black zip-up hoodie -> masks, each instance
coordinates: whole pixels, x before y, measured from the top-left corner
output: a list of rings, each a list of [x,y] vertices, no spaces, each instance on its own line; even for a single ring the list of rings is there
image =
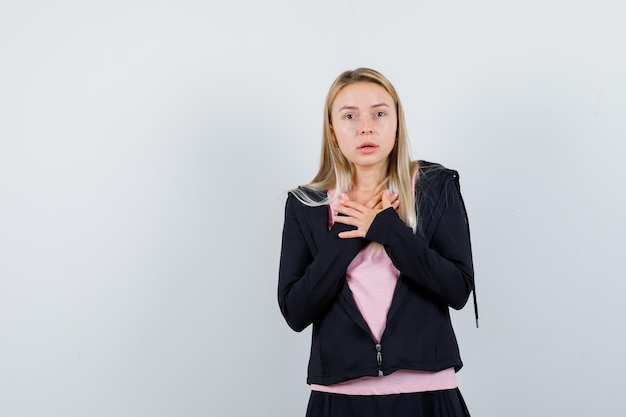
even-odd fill
[[[369,228],[366,238],[340,239],[337,233],[354,228],[337,222],[328,231],[328,206],[308,207],[291,194],[287,198],[279,269],[278,300],[281,311],[292,330],[301,331],[313,323],[312,342],[307,383],[329,385],[364,376],[387,375],[399,369],[434,371],[454,367],[457,371],[463,366],[449,315],[449,307],[460,309],[465,305],[474,285],[470,238],[466,212],[460,192],[458,172],[420,160],[420,172],[416,187],[418,214],[418,232],[414,233],[398,216],[392,207],[379,213]],[[347,267],[353,259],[370,241],[381,243],[400,274],[388,314],[386,327],[379,344],[374,340],[364,319],[359,311],[345,278]],[[323,199],[326,194],[311,192],[311,197]]]

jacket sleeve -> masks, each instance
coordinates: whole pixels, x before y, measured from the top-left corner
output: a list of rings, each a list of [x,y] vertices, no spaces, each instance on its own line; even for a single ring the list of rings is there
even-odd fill
[[[383,244],[392,262],[408,282],[428,294],[437,301],[459,310],[465,305],[474,285],[471,247],[467,217],[458,182],[458,176],[446,173],[443,185],[435,199],[435,205],[428,215],[433,215],[432,219],[434,230],[430,239],[414,233],[399,217],[394,209],[390,208],[378,214],[367,233],[367,239]]]
[[[318,318],[335,298],[344,284],[346,270],[351,261],[366,244],[365,239],[340,239],[337,234],[353,228],[337,222],[324,234],[323,241],[314,242],[307,222],[304,215],[312,209],[301,204],[291,193],[286,201],[285,220],[282,237],[282,245],[279,269],[278,300],[280,309],[288,324],[294,331],[301,331]],[[316,209],[328,208],[324,206]]]

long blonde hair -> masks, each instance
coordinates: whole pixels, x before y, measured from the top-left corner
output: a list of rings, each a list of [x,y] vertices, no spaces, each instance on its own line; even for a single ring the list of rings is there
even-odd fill
[[[332,83],[325,101],[323,128],[323,138],[319,171],[310,183],[289,191],[304,204],[311,206],[318,206],[328,204],[341,193],[347,193],[352,190],[355,171],[354,165],[344,157],[339,148],[333,144],[331,111],[333,103],[337,95],[344,87],[359,82],[369,82],[382,86],[392,98],[395,104],[397,117],[396,141],[387,161],[387,173],[377,190],[387,189],[397,193],[400,204],[397,210],[399,217],[410,227],[415,231],[417,223],[414,192],[412,185],[412,175],[418,164],[411,161],[410,150],[403,109],[398,94],[390,81],[377,71],[367,68],[360,68],[344,72]],[[335,190],[332,197],[319,200],[312,198],[306,191],[307,189],[319,192],[324,192],[330,189]]]

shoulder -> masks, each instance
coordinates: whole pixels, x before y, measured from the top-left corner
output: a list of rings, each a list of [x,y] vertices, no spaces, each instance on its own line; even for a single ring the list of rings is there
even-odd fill
[[[416,199],[419,214],[418,219],[418,228],[427,236],[431,236],[435,228],[444,214],[451,205],[455,205],[457,200],[460,200],[459,173],[455,170],[447,168],[440,164],[424,161],[418,161],[419,167],[418,176],[415,187]]]
[[[286,207],[286,214],[287,214],[293,217],[307,217],[313,215],[313,212],[322,207],[326,207],[327,192],[314,190],[306,186],[299,186],[299,187],[292,189],[287,192]]]
[[[450,188],[459,188],[459,174],[456,170],[445,167],[440,164],[421,160],[417,162],[419,168],[416,183],[416,191],[418,198],[426,194],[431,196],[431,198]]]
[[[299,186],[296,188],[288,191],[288,203],[290,200],[294,200],[305,206],[314,206],[322,204],[326,201],[327,197],[327,192],[314,190],[306,186]]]
[[[458,173],[456,170],[448,168],[440,164],[432,162],[420,160],[416,162],[419,169],[418,182],[439,181],[444,181],[451,178],[453,179],[458,178]]]

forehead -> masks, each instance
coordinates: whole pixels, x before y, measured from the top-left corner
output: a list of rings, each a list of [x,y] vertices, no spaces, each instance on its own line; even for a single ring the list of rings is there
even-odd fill
[[[387,92],[385,88],[377,84],[370,82],[357,82],[343,87],[337,94],[333,102],[332,109],[337,110],[346,106],[361,108],[366,108],[377,105],[384,104],[394,108],[394,101],[391,95]]]

